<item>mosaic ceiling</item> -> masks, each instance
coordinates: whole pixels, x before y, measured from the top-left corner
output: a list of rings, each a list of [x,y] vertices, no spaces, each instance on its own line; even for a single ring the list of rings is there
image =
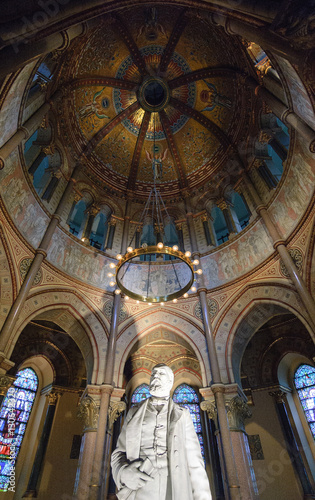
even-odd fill
[[[107,18],[95,29],[76,42],[64,65],[62,80],[67,91],[63,114],[64,136],[67,142],[74,143],[78,157],[84,152],[90,177],[96,175],[99,180],[121,192],[132,191],[141,196],[150,190],[154,175],[160,186],[160,190],[166,195],[177,194],[180,190],[203,185],[210,180],[215,172],[223,168],[229,158],[238,158],[236,143],[244,140],[250,97],[242,84],[242,68],[246,62],[240,41],[225,34],[223,30],[205,23],[187,11],[172,8],[158,7],[154,8],[140,8]],[[242,105],[246,98],[247,106]]]

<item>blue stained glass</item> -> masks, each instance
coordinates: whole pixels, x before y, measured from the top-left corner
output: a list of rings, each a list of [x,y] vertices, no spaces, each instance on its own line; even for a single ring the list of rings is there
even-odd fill
[[[309,365],[303,364],[296,370],[294,379],[295,387],[296,387],[300,400],[302,406],[307,420],[314,438],[315,438],[315,374],[315,368]]]
[[[0,413],[0,469],[1,473],[0,480],[0,491],[8,491],[10,476],[10,468],[13,464],[10,458],[10,456],[16,459],[20,448],[32,407],[33,402],[35,397],[38,384],[38,380],[35,372],[31,368],[26,368],[18,372],[17,377],[13,385],[8,391],[6,396],[3,401]],[[15,455],[10,454],[11,447],[15,445]]]
[[[315,407],[315,398],[311,398],[307,399],[301,400],[302,405],[304,410],[314,409]]]
[[[149,389],[149,385],[147,384],[142,384],[136,388],[131,398],[131,406],[132,406],[137,403],[139,403],[144,400],[148,398],[150,395]]]
[[[182,384],[176,388],[173,395],[173,400],[181,406],[187,408],[190,412],[191,417],[200,443],[202,455],[204,459],[204,451],[202,431],[201,425],[200,412],[199,401],[198,396],[195,390],[191,387],[186,384]]]

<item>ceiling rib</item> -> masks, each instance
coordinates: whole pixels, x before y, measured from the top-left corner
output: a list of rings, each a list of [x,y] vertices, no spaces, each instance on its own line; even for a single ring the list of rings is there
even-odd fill
[[[122,80],[114,78],[106,77],[93,77],[89,78],[86,78],[74,80],[69,83],[69,88],[72,90],[82,87],[87,86],[105,86],[115,88],[119,88],[125,90],[132,90],[136,91],[138,87],[137,83],[127,80]]]
[[[140,104],[136,101],[131,105],[115,117],[108,123],[103,127],[95,135],[87,144],[84,152],[86,156],[90,154],[99,142],[106,136],[120,123],[126,118],[132,114],[140,108]]]
[[[188,20],[184,14],[185,10],[180,14],[173,30],[171,34],[168,42],[163,52],[161,59],[159,70],[160,76],[163,76],[163,73],[166,71],[179,39],[186,25]]]
[[[121,18],[116,13],[115,18],[117,27],[121,37],[128,49],[131,55],[134,62],[138,68],[142,76],[147,73],[145,62],[140,52],[138,47],[133,39],[133,38],[127,27],[123,22]]]
[[[131,190],[135,188],[135,186],[137,175],[140,157],[147,130],[149,125],[151,113],[146,110],[141,124],[141,125],[136,144],[131,165],[130,170],[128,181],[127,189]]]
[[[230,76],[232,77],[238,75],[243,74],[243,72],[236,68],[219,67],[217,68],[210,67],[206,68],[203,68],[181,76],[174,79],[168,82],[169,88],[172,89],[200,80],[211,77],[225,77]]]
[[[187,116],[188,116],[198,122],[211,132],[220,142],[223,146],[227,147],[232,145],[231,141],[225,133],[214,123],[200,112],[190,107],[181,101],[175,98],[171,98],[169,104],[177,109]]]
[[[173,157],[179,178],[180,188],[184,188],[188,186],[187,178],[186,177],[185,170],[182,164],[181,159],[177,147],[175,143],[174,138],[170,125],[169,120],[164,110],[159,112],[160,118],[170,151]]]

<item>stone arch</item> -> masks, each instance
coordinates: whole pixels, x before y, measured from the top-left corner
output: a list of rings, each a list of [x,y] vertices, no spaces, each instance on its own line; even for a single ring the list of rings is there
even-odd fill
[[[208,357],[206,341],[203,331],[198,325],[188,320],[182,316],[172,312],[163,311],[163,322],[161,318],[160,310],[158,309],[141,317],[125,326],[120,332],[116,348],[116,358],[114,379],[118,386],[122,385],[124,367],[127,359],[131,352],[137,342],[153,332],[159,327],[164,328],[172,333],[173,332],[180,338],[187,342],[199,361],[202,379],[202,382],[205,386],[210,377]]]
[[[297,293],[290,288],[284,286],[267,284],[258,286],[251,285],[240,295],[235,299],[233,304],[225,315],[216,326],[216,345],[223,381],[229,383],[235,381],[240,384],[240,367],[243,354],[247,344],[258,329],[265,323],[274,316],[287,313],[288,311],[294,314],[305,325],[314,341],[314,336],[308,323],[307,318],[302,315],[303,306]]]
[[[76,294],[70,291],[60,290],[56,292],[46,291],[29,297],[26,301],[14,331],[8,341],[10,348],[6,356],[10,357],[21,332],[28,323],[35,318],[52,321],[63,328],[76,343],[81,351],[85,361],[88,379],[89,383],[98,383],[102,378],[100,359],[101,351],[106,350],[107,342],[107,336],[105,327],[88,305]]]

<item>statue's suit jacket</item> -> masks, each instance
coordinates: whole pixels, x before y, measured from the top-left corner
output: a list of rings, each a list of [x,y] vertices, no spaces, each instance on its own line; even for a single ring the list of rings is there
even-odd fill
[[[168,464],[171,477],[172,493],[172,500],[211,500],[211,496],[209,484],[200,450],[200,445],[188,409],[181,407],[175,403],[170,398],[169,402],[168,417],[168,434],[167,438],[168,452]],[[149,399],[131,408],[128,413],[117,443],[117,448],[112,454],[111,460],[113,476],[119,491],[123,486],[120,481],[120,470],[122,466],[126,465],[135,460],[139,459],[140,453],[140,445],[142,424],[147,407]]]

